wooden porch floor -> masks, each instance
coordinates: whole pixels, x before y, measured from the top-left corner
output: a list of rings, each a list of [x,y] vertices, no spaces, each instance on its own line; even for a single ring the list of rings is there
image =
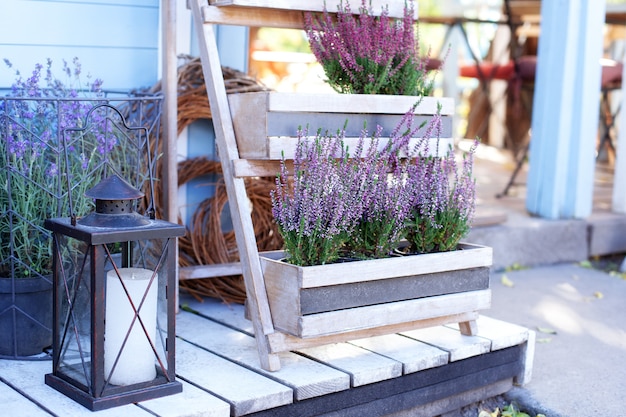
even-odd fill
[[[266,372],[260,367],[250,322],[243,317],[243,306],[223,304],[215,300],[207,300],[201,303],[191,298],[182,298],[184,309],[177,316],[177,379],[183,383],[183,393],[98,412],[102,416],[204,416],[211,417],[234,416],[359,416],[404,415],[435,416],[456,410],[465,405],[507,391],[514,382],[523,383],[530,378],[534,345],[534,333],[526,328],[481,316],[478,336],[462,336],[455,326],[443,326],[360,340],[281,354],[282,369],[277,372]],[[44,375],[51,371],[51,361],[22,361],[0,360],[0,396],[5,416],[72,416],[93,415],[90,411],[44,384]]]

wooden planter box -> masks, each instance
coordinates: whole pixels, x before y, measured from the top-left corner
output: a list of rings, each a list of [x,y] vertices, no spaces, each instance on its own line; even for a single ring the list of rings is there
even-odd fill
[[[304,267],[295,266],[281,261],[285,254],[281,251],[260,253],[260,258],[274,327],[279,331],[302,338],[333,335],[342,333],[450,316],[453,323],[453,317],[490,308],[491,294],[489,287],[489,268],[492,262],[492,248],[462,243],[459,250],[448,252]]]
[[[309,127],[309,135],[314,136],[319,128],[332,134],[343,127],[348,119],[345,142],[351,150],[355,148],[365,122],[371,135],[379,124],[383,129],[383,136],[390,133],[402,118],[418,100],[418,97],[406,96],[343,94],[315,94],[264,92],[230,94],[228,98],[240,159],[281,160],[284,151],[285,158],[292,159],[295,154],[298,127]],[[454,101],[450,98],[424,97],[415,112],[414,125],[419,125],[422,121],[429,120],[437,113],[438,103],[442,106],[441,110],[443,126],[438,148],[442,156],[453,144],[452,119],[454,112]],[[437,148],[437,139],[432,139],[429,147],[431,152]],[[386,140],[380,140],[379,147],[385,146]],[[413,143],[417,142],[420,138],[414,138]]]

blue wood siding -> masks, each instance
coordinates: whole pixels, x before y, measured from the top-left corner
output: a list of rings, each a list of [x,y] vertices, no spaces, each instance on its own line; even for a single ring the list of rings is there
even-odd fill
[[[84,71],[104,80],[104,88],[125,90],[151,86],[158,80],[159,56],[159,0],[3,0],[0,4],[0,58],[9,60],[24,74],[29,74],[36,63],[45,63],[47,58],[53,59],[53,69],[61,70],[63,60],[69,61],[78,56]],[[14,71],[9,69],[2,63],[0,67],[0,87],[8,87],[13,83]]]

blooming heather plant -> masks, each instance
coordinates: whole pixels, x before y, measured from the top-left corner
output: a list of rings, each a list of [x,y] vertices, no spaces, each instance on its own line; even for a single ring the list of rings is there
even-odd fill
[[[62,133],[65,128],[82,128],[87,114],[103,96],[101,89],[102,81],[97,79],[81,85],[81,65],[76,58],[71,65],[64,61],[63,71],[66,83],[52,75],[52,62],[48,59],[46,67],[38,63],[29,78],[22,78],[18,70],[10,93],[0,99],[0,277],[12,276],[19,278],[51,274],[52,256],[50,233],[42,227],[46,218],[69,215],[66,173],[71,177],[74,214],[81,216],[92,210],[93,203],[84,196],[84,192],[100,180],[103,168],[102,155],[106,153],[114,153],[119,161],[125,160],[125,150],[117,144],[116,136],[110,134],[112,123],[107,123],[104,116],[95,112],[91,120],[94,127],[87,132],[68,139],[68,166],[65,161]],[[10,69],[11,63],[5,60]]]
[[[378,127],[371,139],[367,141],[368,149],[364,152],[365,139],[369,136],[367,130],[362,131],[358,146],[356,151],[348,163],[352,166],[351,170],[355,174],[350,178],[351,184],[351,192],[356,195],[356,202],[359,212],[344,249],[348,256],[352,258],[381,258],[388,257],[393,250],[397,248],[403,236],[404,224],[410,214],[409,195],[406,191],[406,181],[403,180],[405,171],[405,164],[394,164],[394,159],[389,157],[394,141],[399,139],[397,130],[392,134],[392,138],[382,152],[378,150],[380,138],[382,134],[382,128]]]
[[[374,16],[371,6],[367,7],[367,0],[362,0],[358,15],[354,14],[347,0],[344,8],[340,4],[335,18],[325,8],[322,16],[316,17],[311,13],[305,13],[305,28],[312,51],[322,66],[331,86],[340,93],[367,94],[384,94],[426,96],[432,92],[433,80],[428,78],[427,71],[428,57],[421,59],[419,51],[419,39],[417,35],[413,0],[409,0],[405,7],[403,19],[397,20],[389,17],[388,9],[384,9],[380,16]]]
[[[461,239],[468,234],[475,209],[475,181],[472,176],[473,166],[473,155],[478,144],[477,140],[468,153],[463,155],[463,162],[459,171],[454,152],[450,149],[444,157],[435,157],[431,156],[415,158],[414,163],[408,167],[408,187],[412,196],[412,215],[406,226],[406,238],[409,243],[408,250],[419,253],[441,252],[454,250]],[[441,118],[438,113],[432,120],[427,135],[434,133],[438,138],[441,130]]]
[[[441,132],[441,114],[435,115],[428,125],[413,126],[413,109],[410,109],[389,136],[390,140],[386,146],[379,146],[382,130],[379,126],[372,137],[363,129],[357,148],[351,156],[343,143],[343,130],[333,137],[319,134],[314,138],[308,137],[306,131],[299,131],[297,154],[294,161],[294,181],[290,183],[284,159],[276,182],[277,188],[272,194],[273,214],[284,239],[288,262],[303,266],[334,262],[341,257],[367,259],[388,257],[400,246],[403,239],[409,241],[404,253],[424,253],[454,250],[460,239],[467,234],[474,213],[475,187],[472,175],[474,146],[464,158],[461,170],[457,165],[454,152],[449,148],[444,156],[436,149],[433,156],[428,156],[430,138],[439,137]],[[410,150],[408,141],[424,128],[421,141]]]
[[[298,129],[298,145],[294,162],[294,177],[291,185],[284,158],[281,166],[281,170],[276,180],[276,188],[271,194],[273,214],[285,243],[288,262],[302,266],[332,263],[339,258],[340,251],[348,238],[358,212],[354,206],[356,195],[350,194],[351,181],[347,180],[353,173],[346,157],[341,140],[341,134],[334,136],[322,135],[319,130],[314,140],[308,140],[308,130]]]

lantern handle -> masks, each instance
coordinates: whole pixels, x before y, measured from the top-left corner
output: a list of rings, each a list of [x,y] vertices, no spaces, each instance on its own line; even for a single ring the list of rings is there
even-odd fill
[[[137,142],[138,154],[142,149],[145,142],[147,157],[148,182],[150,190],[149,203],[146,209],[146,215],[151,219],[155,219],[154,180],[154,168],[148,128],[143,126],[133,127],[129,126],[124,115],[118,108],[108,103],[104,103],[93,106],[88,112],[85,117],[85,122],[82,128],[76,127],[64,128],[62,138],[65,163],[65,173],[68,189],[68,201],[70,214],[71,224],[76,226],[77,217],[73,204],[68,145],[67,136],[72,132],[85,132],[93,126],[92,114],[99,109],[107,109],[117,113],[124,129],[131,132],[136,131],[140,131]],[[109,168],[115,170],[108,159],[108,150],[104,147],[103,154],[105,163],[104,170],[105,176]],[[106,122],[108,125],[110,118],[107,112]],[[105,140],[108,134],[113,134],[105,131]],[[137,172],[139,175],[139,166]]]

